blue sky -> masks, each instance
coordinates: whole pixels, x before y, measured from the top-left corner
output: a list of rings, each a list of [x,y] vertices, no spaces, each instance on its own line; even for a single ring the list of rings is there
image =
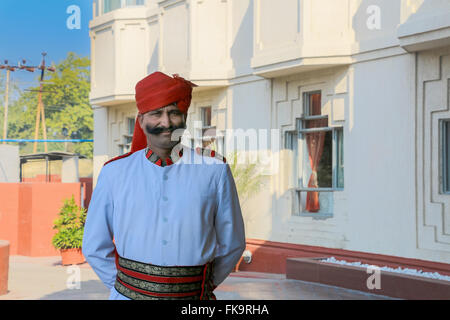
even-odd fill
[[[41,61],[41,52],[47,52],[46,62],[48,66],[51,62],[57,63],[65,58],[68,52],[72,51],[83,56],[90,56],[89,22],[92,18],[92,0],[0,0],[0,62],[6,59],[15,64],[22,59],[27,59],[27,64],[38,65]],[[11,80],[18,84],[21,88],[38,85],[37,78],[40,76],[38,72],[31,73],[22,70],[11,73]],[[72,5],[80,7],[81,19],[80,29],[74,29],[70,30],[67,26],[67,21],[71,14],[66,13],[67,8]]]

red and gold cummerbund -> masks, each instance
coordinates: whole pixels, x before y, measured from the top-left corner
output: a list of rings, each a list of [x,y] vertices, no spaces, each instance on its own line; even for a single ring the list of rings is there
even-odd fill
[[[212,282],[213,268],[213,263],[211,262],[204,265],[194,266],[161,266],[135,261],[121,257],[116,254],[116,259],[117,275],[115,285],[115,289],[121,294],[133,300],[215,300],[216,298],[212,291],[216,288]]]

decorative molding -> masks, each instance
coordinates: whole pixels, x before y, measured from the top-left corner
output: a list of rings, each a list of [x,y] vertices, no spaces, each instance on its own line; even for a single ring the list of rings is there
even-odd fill
[[[110,23],[109,23],[99,26],[99,28],[91,29],[91,32],[92,30],[94,36],[97,36],[98,34],[110,31],[113,32],[114,28],[114,23],[112,22]]]
[[[450,13],[448,10],[450,6],[447,2],[445,8],[437,8],[436,6],[432,12],[420,14],[420,10],[409,19],[397,28],[397,34],[400,46],[409,52],[414,52],[439,48],[450,45]],[[420,17],[416,17],[416,15],[421,15]]]
[[[165,0],[161,1],[158,1],[158,6],[159,4],[160,8],[166,10],[171,8],[169,7],[171,7],[184,2],[187,5],[189,5],[189,2],[186,0]]]
[[[159,15],[157,14],[153,14],[155,15],[152,15],[147,18],[147,22],[149,25],[154,23],[158,23],[159,19]]]
[[[440,129],[439,120],[450,118],[449,96],[450,92],[450,47],[434,51],[418,53],[417,70],[418,77],[417,82],[417,107],[416,114],[417,118],[416,127],[416,159],[417,163],[416,174],[417,187],[416,191],[417,203],[417,249],[425,249],[450,253],[450,196],[441,192],[441,160]]]
[[[118,94],[106,96],[94,97],[90,97],[90,103],[93,104],[100,106],[110,106],[114,105],[127,103],[136,101],[135,100],[135,95],[130,93],[131,94]]]

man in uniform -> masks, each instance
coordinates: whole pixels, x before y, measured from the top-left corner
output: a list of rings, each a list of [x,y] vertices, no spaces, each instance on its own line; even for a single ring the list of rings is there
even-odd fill
[[[156,71],[136,84],[136,101],[138,110],[132,144],[130,152],[106,162],[102,168],[89,206],[84,233],[82,251],[88,262],[103,282],[110,290],[110,299],[215,299],[213,291],[229,274],[239,260],[245,248],[244,224],[235,183],[229,166],[221,155],[198,148],[194,150],[180,143],[181,132],[186,128],[187,111],[190,105],[193,84],[177,75],[171,77]],[[171,137],[178,132],[178,138]]]

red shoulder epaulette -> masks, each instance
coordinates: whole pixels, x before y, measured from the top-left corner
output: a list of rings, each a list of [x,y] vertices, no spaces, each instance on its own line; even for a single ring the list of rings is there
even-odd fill
[[[195,150],[198,155],[202,155],[206,157],[208,156],[210,157],[214,157],[226,163],[226,158],[213,150],[205,148],[197,147]]]
[[[104,166],[109,163],[116,160],[127,157],[133,153],[133,151],[132,153],[131,151],[127,153],[116,157],[109,160],[110,161],[105,162],[103,166]]]

